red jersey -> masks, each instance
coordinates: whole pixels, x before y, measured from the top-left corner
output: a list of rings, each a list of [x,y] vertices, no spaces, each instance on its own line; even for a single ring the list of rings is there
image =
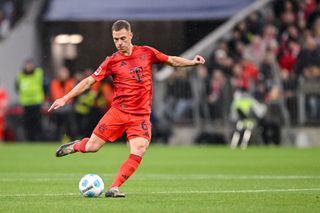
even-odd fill
[[[152,64],[164,63],[168,61],[168,56],[151,47],[145,46],[133,46],[132,52],[130,56],[125,56],[118,51],[111,56],[106,58],[104,61],[92,75],[93,78],[97,81],[101,81],[102,79],[111,75],[113,79],[114,89],[114,95],[111,107],[114,107],[122,111],[133,114],[151,114],[152,98]]]

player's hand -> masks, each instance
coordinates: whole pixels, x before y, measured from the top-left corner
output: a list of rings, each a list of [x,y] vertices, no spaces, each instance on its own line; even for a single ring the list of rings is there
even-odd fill
[[[52,104],[48,110],[49,113],[51,110],[55,110],[65,105],[66,103],[66,101],[62,98],[55,100],[53,104]]]
[[[196,55],[193,60],[194,64],[195,65],[204,64],[205,63],[205,59],[201,56],[200,55]]]

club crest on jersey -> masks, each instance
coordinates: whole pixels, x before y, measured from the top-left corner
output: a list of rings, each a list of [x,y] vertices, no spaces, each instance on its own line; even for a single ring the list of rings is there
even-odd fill
[[[137,80],[138,82],[142,82],[143,80],[144,74],[143,67],[141,66],[137,66],[139,67],[135,67],[131,69],[130,70],[130,74],[131,74],[133,79]]]

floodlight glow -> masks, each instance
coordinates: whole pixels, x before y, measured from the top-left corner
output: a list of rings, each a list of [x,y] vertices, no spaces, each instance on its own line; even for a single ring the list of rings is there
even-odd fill
[[[61,44],[78,44],[82,42],[83,40],[83,36],[79,34],[70,34],[72,35],[65,34],[61,34],[56,36],[54,41],[56,42],[54,43]]]
[[[61,34],[55,37],[55,43],[61,44],[65,44],[69,43],[69,35],[65,34]]]
[[[72,44],[78,44],[82,42],[83,40],[83,36],[78,34],[73,34],[69,36],[69,42]]]

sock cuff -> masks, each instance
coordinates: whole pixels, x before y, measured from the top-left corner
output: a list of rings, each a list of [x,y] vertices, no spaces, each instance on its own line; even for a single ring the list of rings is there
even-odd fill
[[[89,140],[89,138],[83,138],[80,143],[79,150],[80,152],[85,153],[86,151],[86,145]]]
[[[142,159],[142,157],[134,154],[130,154],[129,156],[129,160],[130,159],[137,162],[138,163],[140,163]]]

